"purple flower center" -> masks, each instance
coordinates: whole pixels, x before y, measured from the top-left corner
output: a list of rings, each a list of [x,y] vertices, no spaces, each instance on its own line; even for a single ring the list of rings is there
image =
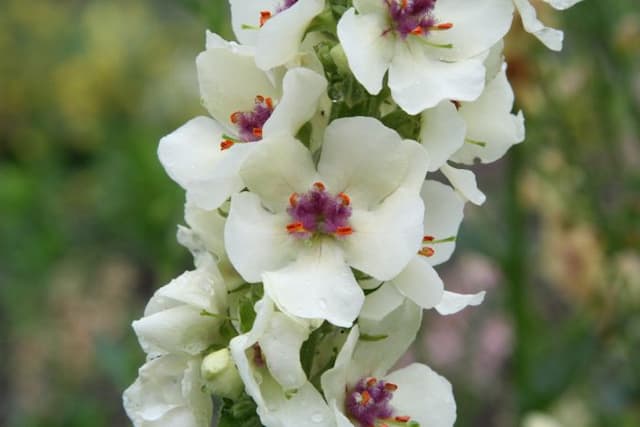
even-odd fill
[[[288,9],[298,2],[298,0],[285,0],[282,5],[277,8],[276,13],[278,13]]]
[[[262,129],[265,123],[270,117],[274,110],[273,99],[259,95],[255,99],[255,104],[252,111],[244,112],[235,112],[230,117],[231,122],[238,128],[238,133],[243,143],[244,142],[252,142],[260,140],[262,137]]]
[[[353,230],[349,225],[349,219],[351,215],[350,200],[347,194],[341,193],[335,196],[326,191],[324,184],[316,181],[310,191],[304,194],[293,193],[289,199],[290,205],[287,210],[293,221],[287,225],[287,231],[294,236],[300,238],[309,238],[316,234],[324,234],[342,237],[352,234]]]
[[[350,390],[348,390],[345,400],[345,407],[347,412],[351,419],[359,423],[359,427],[372,427],[380,425],[403,425],[411,420],[409,416],[393,416],[393,410],[389,403],[393,397],[393,392],[399,388],[395,384],[369,377],[370,378],[363,378]],[[379,425],[378,421],[383,421]]]
[[[384,32],[395,30],[404,40],[409,34],[418,35],[427,35],[430,31],[437,30],[445,30],[451,28],[451,23],[437,24],[433,12],[437,0],[383,0],[387,5],[392,23],[392,28]]]

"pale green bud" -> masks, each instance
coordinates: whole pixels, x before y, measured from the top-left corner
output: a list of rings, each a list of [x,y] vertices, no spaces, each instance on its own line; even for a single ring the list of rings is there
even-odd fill
[[[243,392],[243,384],[228,347],[209,354],[204,358],[201,367],[201,374],[208,390],[214,395],[232,399],[236,399]]]

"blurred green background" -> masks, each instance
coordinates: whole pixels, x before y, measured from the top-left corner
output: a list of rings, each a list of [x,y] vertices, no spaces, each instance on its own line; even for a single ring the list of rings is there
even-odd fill
[[[164,173],[156,157],[157,140],[204,110],[200,107],[194,59],[203,46],[206,27],[231,38],[223,0],[56,0],[1,0],[0,5],[0,409],[0,426],[96,427],[130,425],[121,407],[120,394],[134,379],[144,357],[129,326],[155,289],[191,266],[191,258],[175,241],[176,225],[182,222],[183,193]],[[428,363],[453,381],[459,407],[458,427],[639,427],[640,419],[640,5],[636,0],[586,1],[560,15],[541,7],[544,21],[565,28],[565,50],[560,54],[549,52],[532,37],[523,33],[517,20],[506,44],[510,78],[527,120],[527,140],[495,164],[475,168],[489,201],[481,208],[468,206],[455,258],[441,269],[449,289],[463,291],[489,290],[485,305],[445,319],[428,312],[421,335],[408,356]]]

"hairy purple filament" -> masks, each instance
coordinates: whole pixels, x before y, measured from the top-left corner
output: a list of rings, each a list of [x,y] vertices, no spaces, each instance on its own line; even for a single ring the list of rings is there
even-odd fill
[[[389,10],[389,14],[393,23],[392,29],[398,32],[403,39],[411,34],[418,35],[427,35],[430,30],[436,25],[436,21],[432,14],[432,12],[435,6],[436,0],[384,0]]]
[[[274,108],[272,99],[261,96],[257,96],[255,100],[255,105],[253,111],[243,112],[236,112],[231,115],[231,122],[237,126],[239,135],[242,141],[247,142],[257,141],[262,139],[262,129],[265,123],[270,117]]]
[[[390,405],[393,396],[393,392],[398,388],[394,384],[372,378],[362,378],[347,394],[345,400],[345,405],[348,415],[354,420],[358,422],[360,427],[371,427],[375,426],[377,420],[385,420],[391,418],[393,414],[393,410]]]
[[[293,221],[287,228],[290,234],[300,238],[308,238],[317,233],[339,236],[345,236],[351,234],[352,230],[349,226],[349,220],[351,213],[348,196],[342,193],[334,196],[326,191],[323,184],[318,182],[314,184],[313,188],[307,193],[300,195],[293,193],[290,198],[290,206],[287,210]]]

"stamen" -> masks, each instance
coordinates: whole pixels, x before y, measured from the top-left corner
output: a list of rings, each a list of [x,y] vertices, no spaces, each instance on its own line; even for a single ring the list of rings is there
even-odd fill
[[[388,391],[395,391],[399,388],[398,387],[396,384],[387,382],[384,386],[384,389]]]
[[[304,232],[306,231],[302,222],[295,222],[286,225],[287,232],[291,233],[295,233]]]
[[[273,110],[274,107],[272,98],[271,97],[267,97],[265,100],[265,102],[268,108],[272,110]]]
[[[320,191],[325,191],[326,187],[325,186],[322,182],[318,181],[318,182],[313,183],[313,187]]]
[[[372,387],[377,383],[377,379],[374,377],[372,377],[367,380],[366,384],[368,387]]]
[[[297,205],[299,197],[298,193],[294,192],[289,197],[289,202],[290,206],[294,207]]]
[[[394,419],[399,422],[405,423],[409,421],[410,421],[411,417],[409,416],[396,416]]]
[[[339,226],[341,227],[337,227],[335,234],[338,236],[345,236],[350,235],[353,233],[353,229],[351,227],[347,226]]]
[[[361,393],[361,397],[362,399],[360,403],[362,406],[366,406],[371,400],[371,396],[368,390],[365,390]]]
[[[348,206],[350,205],[351,201],[350,197],[346,194],[342,192],[341,191],[338,195],[338,196],[342,201],[343,205]]]
[[[429,257],[433,256],[435,254],[435,250],[433,248],[429,247],[424,247],[418,251],[418,254],[422,256]]]
[[[448,22],[444,23],[441,23],[431,27],[431,30],[437,30],[435,31],[443,30],[447,30],[452,28],[454,23]]]
[[[229,139],[224,139],[226,140],[221,141],[220,146],[220,150],[226,150],[232,147],[235,143],[235,142]]]
[[[252,129],[252,134],[258,138],[262,138],[262,134],[263,134],[262,128],[256,128],[258,127]]]
[[[423,242],[431,242],[435,240],[435,238],[434,236],[426,235],[423,238]]]
[[[261,11],[260,14],[260,21],[259,19],[260,27],[261,27],[272,17],[272,13],[269,11]]]
[[[239,112],[235,112],[230,115],[230,120],[232,124],[236,124],[239,120],[241,116],[242,113],[238,111]]]

